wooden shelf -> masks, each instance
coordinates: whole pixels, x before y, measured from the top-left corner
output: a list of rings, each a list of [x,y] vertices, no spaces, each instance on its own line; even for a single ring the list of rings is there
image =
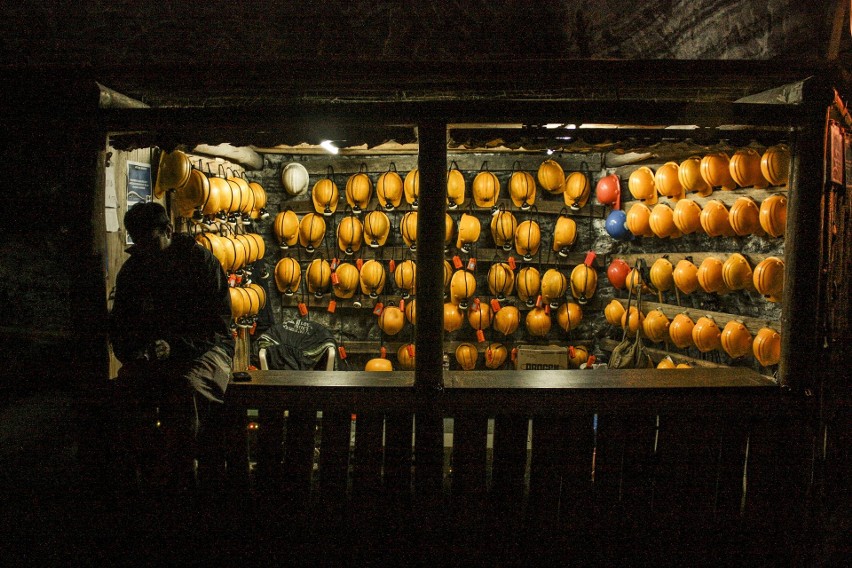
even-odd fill
[[[695,367],[716,368],[729,368],[729,366],[687,356],[678,353],[674,353],[661,349],[646,346],[645,349],[651,357],[655,364],[667,356],[671,357],[675,364],[685,362]],[[605,338],[600,340],[600,347],[605,351],[611,352],[621,341]]]
[[[764,200],[770,196],[776,194],[781,194],[786,196],[788,193],[788,186],[770,186],[766,188],[739,188],[732,190],[714,190],[710,196],[706,197],[701,197],[696,193],[690,193],[686,195],[686,198],[696,202],[702,209],[706,203],[713,200],[721,201],[729,210],[739,197],[749,197],[755,200],[758,205]],[[637,202],[626,188],[626,182],[622,184],[622,209],[628,211],[633,204]],[[658,203],[664,203],[674,208],[677,202],[670,198],[658,195]]]
[[[723,262],[727,260],[735,252],[709,252],[697,251],[695,252],[662,252],[635,254],[616,254],[610,255],[614,258],[620,258],[632,267],[635,263],[637,259],[644,259],[648,268],[658,259],[665,257],[674,265],[690,256],[694,265],[700,266],[703,261],[709,257],[717,258]],[[767,258],[779,255],[740,252],[749,262],[753,270],[759,263]]]
[[[721,331],[729,321],[736,320],[742,321],[745,326],[753,336],[763,327],[770,327],[780,331],[780,322],[770,320],[720,312],[713,312],[697,308],[688,308],[680,306],[662,303],[646,301],[642,300],[642,310],[645,314],[652,310],[657,309],[661,310],[670,320],[680,313],[686,313],[693,321],[697,321],[699,317],[707,316],[712,317]],[[627,306],[627,299],[619,298],[616,298],[622,305]]]

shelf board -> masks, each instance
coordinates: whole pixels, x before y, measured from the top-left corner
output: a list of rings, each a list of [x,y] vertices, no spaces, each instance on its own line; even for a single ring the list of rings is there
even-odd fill
[[[731,314],[720,312],[714,312],[697,308],[687,308],[680,306],[663,303],[646,301],[642,300],[642,310],[645,314],[654,309],[658,309],[664,313],[670,320],[680,313],[685,313],[694,321],[703,316],[708,316],[713,318],[720,330],[723,330],[725,325],[730,321],[735,320],[741,321],[753,336],[763,327],[769,327],[777,330],[781,329],[780,322],[766,319],[743,316],[738,314]],[[627,299],[623,298],[616,298],[622,305],[627,306]]]
[[[663,349],[659,349],[645,346],[645,349],[651,357],[655,364],[669,355],[676,364],[684,362],[696,367],[713,368],[728,368],[729,366],[687,356],[677,353],[673,353]],[[605,351],[610,352],[621,342],[613,339],[604,338],[600,340],[600,347]]]

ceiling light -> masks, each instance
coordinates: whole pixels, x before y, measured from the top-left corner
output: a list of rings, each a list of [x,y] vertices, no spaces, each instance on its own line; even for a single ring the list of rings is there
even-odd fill
[[[320,143],[321,147],[331,154],[335,154],[335,155],[339,153],[339,149],[334,145],[332,141],[328,140],[325,140]]]

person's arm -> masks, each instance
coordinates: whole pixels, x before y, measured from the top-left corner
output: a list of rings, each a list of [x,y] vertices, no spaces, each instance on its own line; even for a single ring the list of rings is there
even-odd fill
[[[140,306],[134,290],[133,279],[128,277],[127,271],[120,271],[116,281],[115,296],[109,320],[109,334],[114,354],[122,364],[146,358],[147,340],[140,335],[138,323]]]

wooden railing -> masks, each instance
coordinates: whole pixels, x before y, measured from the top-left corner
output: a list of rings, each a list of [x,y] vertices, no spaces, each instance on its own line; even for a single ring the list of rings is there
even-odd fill
[[[655,545],[655,551],[694,553],[704,547],[733,554],[747,537],[749,549],[777,529],[777,515],[789,512],[777,497],[798,482],[778,428],[790,419],[783,396],[774,382],[746,368],[649,371],[622,370],[509,372],[443,372],[442,389],[415,388],[413,373],[252,371],[252,382],[231,384],[228,393],[231,441],[228,462],[231,484],[270,515],[288,519],[289,534],[322,546],[342,547],[354,554],[390,553],[383,545],[392,533],[410,551],[458,560],[500,559],[504,554],[582,555],[590,561],[626,560],[640,547]]]

